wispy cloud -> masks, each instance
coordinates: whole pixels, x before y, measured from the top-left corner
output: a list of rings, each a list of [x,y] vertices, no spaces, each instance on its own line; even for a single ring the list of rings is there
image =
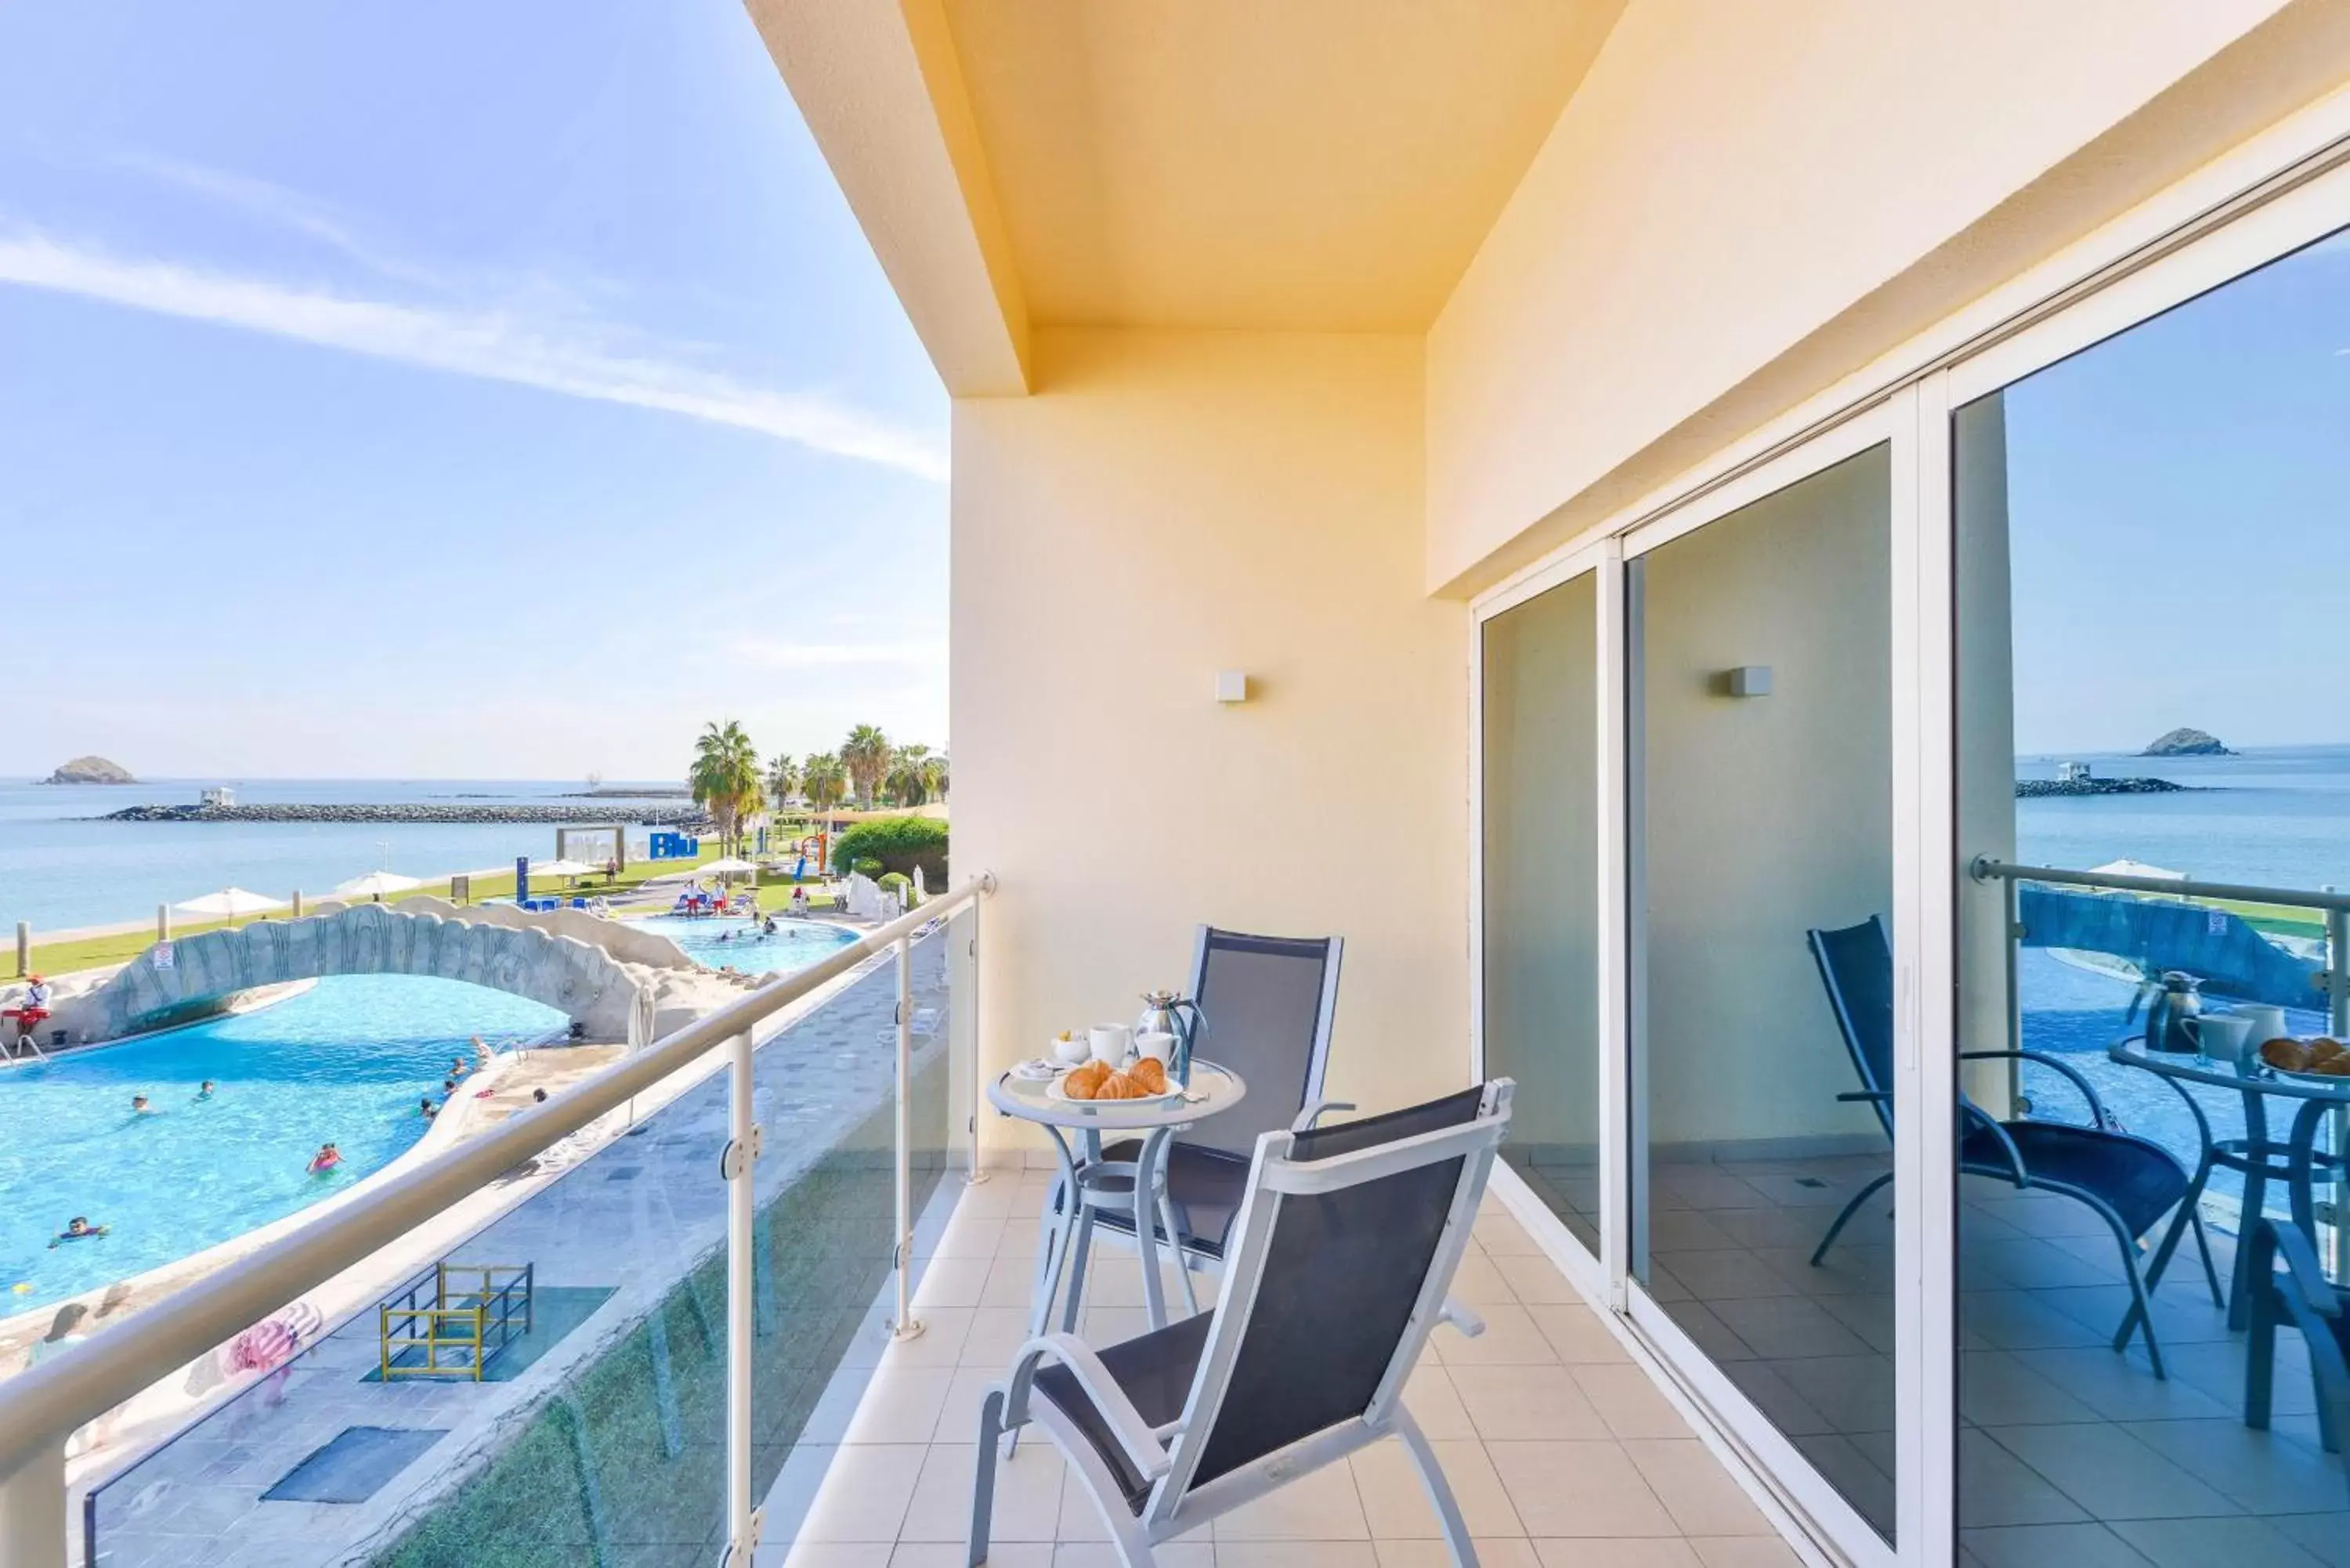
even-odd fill
[[[363,236],[364,223],[355,215],[302,192],[249,175],[144,152],[126,151],[111,155],[111,163],[286,232],[315,241],[383,276],[418,284],[442,284],[448,276],[439,269],[421,265]]]
[[[797,643],[775,638],[738,638],[732,646],[736,656],[775,669],[806,669],[861,666],[944,666],[948,648],[943,640],[885,643]]]
[[[686,362],[673,348],[570,313],[542,319],[523,307],[470,308],[364,297],[273,278],[193,267],[165,260],[119,255],[35,229],[0,230],[0,283],[45,289],[184,319],[248,330],[411,366],[521,385],[565,396],[645,408],[751,431],[835,455],[871,462],[942,482],[948,464],[937,442],[827,398],[774,390]],[[276,188],[263,186],[249,195],[265,202]]]

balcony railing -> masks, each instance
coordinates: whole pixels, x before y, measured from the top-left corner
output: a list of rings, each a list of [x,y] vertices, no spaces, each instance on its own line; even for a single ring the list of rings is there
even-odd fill
[[[567,1417],[590,1542],[575,1561],[671,1561],[690,1535],[718,1545],[726,1563],[747,1565],[760,1530],[755,1506],[796,1428],[814,1365],[764,1366],[758,1345],[804,1298],[871,1293],[879,1274],[894,1288],[893,1332],[913,1335],[910,1271],[916,1184],[951,1163],[948,1147],[976,1126],[972,1104],[949,1111],[948,1084],[976,1088],[970,1064],[950,1064],[951,1033],[975,1043],[973,1001],[978,909],[994,879],[983,875],[871,932],[807,969],[772,982],[146,1309],[0,1384],[0,1568],[60,1568],[70,1542],[67,1451],[78,1431],[341,1273],[370,1260],[607,1117],[635,1119],[638,1096],[677,1095],[639,1133],[660,1131],[661,1117],[692,1110],[696,1088],[679,1090],[677,1076],[723,1050],[723,1147],[712,1098],[704,1139],[689,1118],[609,1173],[614,1182],[669,1165],[673,1192],[658,1194],[673,1253],[650,1261],[621,1246],[614,1267],[633,1273],[643,1320],[575,1381],[611,1388],[614,1364],[641,1345],[660,1394],[660,1444],[681,1466],[667,1485],[671,1532],[655,1553],[627,1552],[587,1449],[598,1390],[567,1387],[537,1396],[542,1417]],[[888,1105],[821,1148],[794,1147],[760,1125],[760,1110],[798,1117],[801,1075],[895,1048]],[[824,1226],[844,1211],[880,1219],[879,1166],[888,1163],[888,1231],[852,1247],[860,1266],[823,1275]],[[879,990],[879,970],[759,1044],[761,1025],[872,959],[895,952],[894,995]],[[687,1367],[671,1349],[668,1309],[678,1302],[711,1341]],[[392,1397],[453,1396],[481,1385],[406,1378],[371,1392]],[[317,1355],[366,1330],[366,1366],[374,1366],[373,1312],[305,1347]],[[917,950],[940,966],[939,1006],[915,1004]],[[692,1455],[723,1449],[723,1488],[691,1486]],[[723,1332],[702,1310],[703,1289],[723,1275]],[[795,1216],[820,1232],[806,1245],[777,1246]],[[762,1156],[794,1168],[788,1181],[757,1181]],[[723,1243],[709,1249],[695,1230],[696,1215],[713,1231],[723,1207]],[[379,1535],[366,1543],[391,1561],[405,1543]],[[685,1428],[723,1410],[723,1435]],[[801,1029],[813,1032],[806,1051],[777,1051]],[[404,1267],[381,1282],[386,1295],[415,1271]],[[955,1030],[940,1016],[951,984]],[[711,1186],[688,1191],[692,1171],[706,1171]],[[85,1560],[109,1559],[88,1535]],[[466,1253],[457,1262],[523,1262]],[[496,1471],[494,1453],[465,1482]],[[394,1522],[429,1522],[411,1506]],[[356,1383],[363,1367],[329,1366]]]

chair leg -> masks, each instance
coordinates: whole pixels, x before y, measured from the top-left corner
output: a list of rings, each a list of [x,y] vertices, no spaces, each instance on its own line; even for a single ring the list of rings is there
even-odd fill
[[[1094,1227],[1094,1212],[1089,1205],[1080,1204],[1076,1223],[1068,1241],[1069,1254],[1066,1264],[1066,1294],[1063,1308],[1062,1332],[1076,1333],[1080,1316],[1087,1268],[1091,1251]]]
[[[2135,1242],[2122,1225],[2107,1217],[2119,1248],[2126,1272],[2133,1292],[2133,1303],[2112,1343],[2116,1352],[2124,1352],[2134,1329],[2142,1328],[2151,1367],[2158,1380],[2167,1380],[2150,1310],[2150,1300],[2137,1261]]]
[[[1861,1206],[1884,1187],[1893,1180],[1893,1173],[1887,1172],[1875,1179],[1850,1199],[1839,1213],[1812,1255],[1810,1262],[1813,1267],[1819,1266],[1841,1231]]]
[[[967,1568],[978,1568],[988,1557],[992,1526],[992,1509],[996,1473],[1001,1459],[999,1452],[1005,1390],[1000,1387],[989,1389],[983,1401],[979,1423],[970,1530],[967,1543]]]
[[[1405,1407],[1398,1404],[1393,1419],[1394,1428],[1411,1458],[1427,1495],[1439,1518],[1452,1568],[1478,1568],[1478,1559],[1464,1518],[1431,1446]]]

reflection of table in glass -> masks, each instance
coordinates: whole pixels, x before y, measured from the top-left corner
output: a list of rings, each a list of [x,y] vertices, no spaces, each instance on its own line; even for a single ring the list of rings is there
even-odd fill
[[[2262,1213],[2270,1180],[2284,1184],[2293,1220],[2341,1272],[2338,1247],[2326,1244],[2344,1210],[2342,1147],[2345,1112],[2350,1112],[2350,1080],[2282,1075],[2256,1063],[2239,1071],[2199,1057],[2147,1051],[2141,1039],[2130,1038],[2113,1044],[2106,1054],[2116,1064],[2153,1073],[2169,1084],[2193,1114],[2201,1142],[2201,1157],[2184,1202],[2198,1202],[2215,1165],[2241,1173],[2244,1188],[2228,1310],[2230,1329],[2242,1329],[2249,1322],[2251,1231]],[[2194,1083],[2235,1093],[2242,1100],[2246,1132],[2244,1138],[2215,1138],[2206,1110],[2186,1086]],[[2266,1102],[2272,1098],[2299,1101],[2287,1138],[2280,1143],[2270,1137]],[[2331,1172],[2336,1189],[2328,1210],[2329,1231],[2318,1231],[2314,1190],[2319,1171]],[[2318,1125],[2332,1122],[2332,1153],[2315,1149]]]
[[[1150,1327],[1163,1327],[1167,1319],[1158,1261],[1159,1228],[1180,1253],[1180,1232],[1165,1188],[1167,1147],[1172,1134],[1239,1104],[1247,1089],[1240,1075],[1209,1062],[1194,1061],[1183,1094],[1158,1101],[1066,1101],[1048,1095],[1050,1085],[1005,1074],[988,1087],[988,1098],[999,1112],[1045,1128],[1060,1159],[1062,1175],[1045,1201],[1031,1321],[1031,1334],[1046,1332],[1063,1272],[1069,1273],[1062,1329],[1075,1331],[1087,1259],[1097,1214],[1109,1211],[1130,1216],[1140,1258],[1145,1303]],[[1140,1135],[1140,1148],[1133,1161],[1104,1159],[1103,1135]]]

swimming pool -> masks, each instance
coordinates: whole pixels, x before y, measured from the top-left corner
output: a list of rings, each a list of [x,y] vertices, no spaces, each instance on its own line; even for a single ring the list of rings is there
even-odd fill
[[[739,917],[702,917],[655,916],[633,919],[628,923],[675,940],[691,960],[712,970],[731,966],[745,974],[788,974],[814,963],[859,939],[857,932],[822,921],[777,918],[775,934],[764,935],[756,923]]]
[[[416,1105],[428,1093],[437,1099],[452,1054],[472,1054],[468,1036],[480,1033],[495,1049],[561,1037],[567,1023],[561,1012],[520,997],[451,981],[404,975],[325,978],[310,990],[260,1010],[0,1073],[0,1316],[49,1303],[175,1261],[293,1213],[357,1182],[411,1147],[426,1128]],[[77,1214],[109,1228],[107,1237],[47,1248],[48,1239]],[[310,1178],[305,1168],[320,1143],[338,1142],[344,1163],[328,1176]],[[130,1112],[133,1094],[150,1096],[150,1114]],[[194,1097],[206,1077],[219,1085],[209,1101]]]

